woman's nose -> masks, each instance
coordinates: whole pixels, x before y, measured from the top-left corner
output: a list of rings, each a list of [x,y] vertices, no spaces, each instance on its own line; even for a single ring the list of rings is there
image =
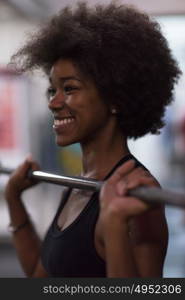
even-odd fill
[[[61,109],[63,107],[65,100],[65,95],[60,92],[57,93],[52,97],[51,98],[49,101],[48,107],[50,110]]]

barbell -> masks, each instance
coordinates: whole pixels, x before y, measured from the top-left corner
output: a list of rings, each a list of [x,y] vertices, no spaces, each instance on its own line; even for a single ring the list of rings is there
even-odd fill
[[[137,198],[149,204],[165,204],[181,208],[185,208],[185,194],[180,193],[176,191],[167,190],[157,187],[146,187],[144,186],[142,187],[135,188],[129,191],[129,195]],[[32,171],[28,173],[28,177],[33,179],[37,181],[45,182],[59,185],[85,190],[89,190],[99,192],[103,184],[103,181],[99,181],[92,179],[87,179],[82,177],[68,176],[54,174],[41,171]],[[14,170],[10,168],[4,167],[0,165],[0,174],[5,174],[10,175]]]

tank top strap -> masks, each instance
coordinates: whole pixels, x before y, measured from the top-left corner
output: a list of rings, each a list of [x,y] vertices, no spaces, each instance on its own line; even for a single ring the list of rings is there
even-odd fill
[[[127,161],[131,159],[134,159],[135,160],[134,156],[131,154],[129,154],[125,156],[120,159],[112,169],[106,176],[104,179],[105,180],[109,178],[114,172],[117,168]]]

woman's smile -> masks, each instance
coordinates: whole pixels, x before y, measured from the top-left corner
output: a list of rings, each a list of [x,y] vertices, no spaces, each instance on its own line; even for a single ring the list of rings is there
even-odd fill
[[[57,132],[55,133],[59,132],[59,133],[64,130],[66,130],[72,126],[74,125],[75,119],[74,117],[63,117],[65,118],[58,119],[54,119],[53,129]]]

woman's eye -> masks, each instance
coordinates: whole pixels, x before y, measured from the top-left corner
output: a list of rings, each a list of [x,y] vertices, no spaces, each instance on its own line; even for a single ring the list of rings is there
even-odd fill
[[[74,90],[77,90],[78,88],[74,86],[66,86],[64,87],[64,91],[67,95],[68,94]]]
[[[50,98],[54,97],[54,96],[56,93],[56,89],[52,88],[54,87],[49,87],[47,90],[47,94],[46,92],[48,100],[50,100]]]

